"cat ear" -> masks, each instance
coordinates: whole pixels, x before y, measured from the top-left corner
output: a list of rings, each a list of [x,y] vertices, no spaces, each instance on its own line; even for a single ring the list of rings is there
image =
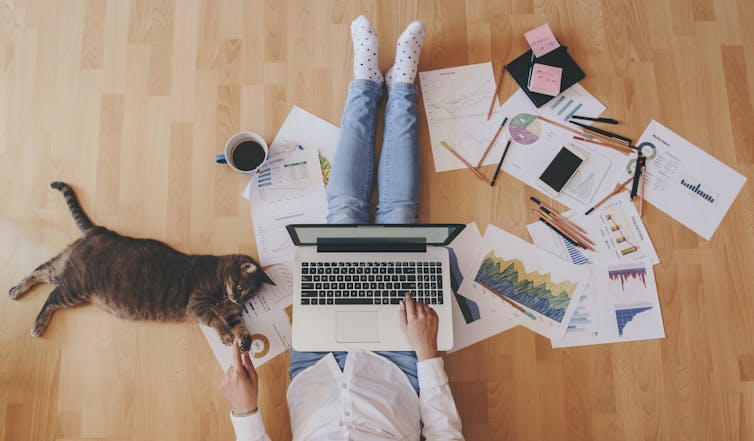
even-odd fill
[[[276,286],[276,283],[265,273],[267,272],[262,271],[262,275],[261,282],[267,283],[271,285]]]
[[[241,271],[247,273],[245,274],[250,274],[254,273],[257,269],[257,266],[254,264],[249,262],[245,262],[241,264]]]

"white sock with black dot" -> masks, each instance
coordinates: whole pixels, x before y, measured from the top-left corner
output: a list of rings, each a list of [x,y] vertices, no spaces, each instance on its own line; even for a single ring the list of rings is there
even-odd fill
[[[419,58],[422,45],[426,36],[426,29],[423,23],[419,21],[414,21],[407,27],[401,35],[398,40],[394,65],[385,75],[385,80],[388,85],[397,82],[413,83],[416,78]]]
[[[378,50],[378,38],[369,21],[365,16],[361,15],[351,23],[351,31],[354,50],[354,78],[371,80],[379,84],[383,83],[383,76],[379,69],[377,56]]]

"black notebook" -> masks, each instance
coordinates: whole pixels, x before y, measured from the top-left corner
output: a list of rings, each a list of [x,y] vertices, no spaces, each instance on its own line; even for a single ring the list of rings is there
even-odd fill
[[[536,63],[558,67],[563,69],[560,92],[565,90],[585,77],[585,74],[568,53],[566,46],[561,46],[538,58],[534,57],[532,51],[530,50],[506,65],[506,68],[537,108],[542,106],[555,97],[533,92],[528,89],[529,79],[532,65]]]

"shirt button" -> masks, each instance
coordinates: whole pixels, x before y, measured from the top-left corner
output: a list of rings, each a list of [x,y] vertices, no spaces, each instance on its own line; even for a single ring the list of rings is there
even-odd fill
[[[345,411],[344,414],[345,416],[349,416],[352,414],[348,411]]]
[[[339,385],[342,386],[340,387],[344,389],[348,387],[347,383],[343,382]]]

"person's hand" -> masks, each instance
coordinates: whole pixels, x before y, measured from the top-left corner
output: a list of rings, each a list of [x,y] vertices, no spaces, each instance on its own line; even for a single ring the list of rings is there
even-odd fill
[[[234,356],[233,359],[233,365],[227,372],[220,386],[220,390],[230,404],[232,411],[236,414],[242,414],[252,412],[257,409],[258,389],[258,375],[249,357],[248,352],[241,354],[240,348],[238,342],[234,340],[233,347]]]
[[[419,361],[430,359],[438,356],[437,349],[438,317],[435,311],[427,305],[422,303],[414,302],[410,294],[406,294],[406,298],[400,302],[400,316],[401,328],[416,352]]]

